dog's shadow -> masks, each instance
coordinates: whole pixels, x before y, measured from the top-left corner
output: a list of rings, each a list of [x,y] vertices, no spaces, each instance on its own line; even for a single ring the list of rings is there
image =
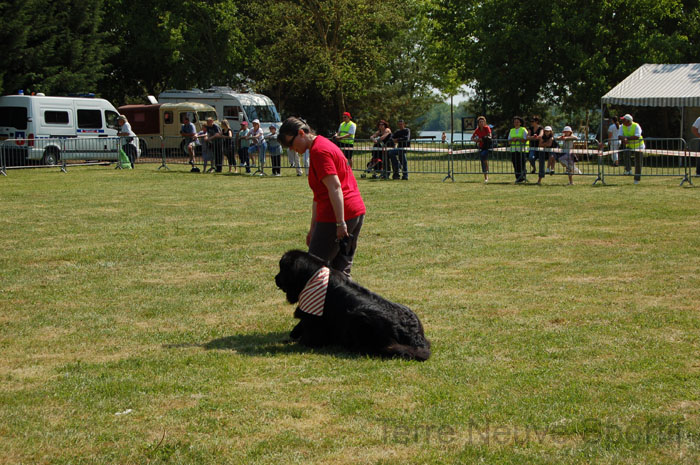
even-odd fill
[[[203,344],[168,344],[163,347],[172,349],[176,348],[200,347],[206,350],[230,350],[240,354],[252,356],[270,356],[284,354],[292,354],[311,353],[332,355],[339,358],[358,358],[362,355],[347,352],[341,347],[334,346],[317,348],[306,347],[291,340],[288,332],[270,332],[268,333],[254,333],[233,335],[215,339]]]

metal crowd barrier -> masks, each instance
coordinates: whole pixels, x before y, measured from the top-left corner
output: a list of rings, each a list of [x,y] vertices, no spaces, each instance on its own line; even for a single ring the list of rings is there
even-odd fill
[[[682,177],[680,186],[687,182],[692,185],[691,174],[691,164],[699,158],[696,151],[689,150],[684,139],[678,138],[644,138],[644,148],[624,147],[619,140],[605,140],[599,155],[600,161],[600,177],[602,181],[608,176],[634,176],[635,180],[639,180],[645,177]]]
[[[7,175],[7,169],[19,169],[35,167],[60,167],[61,171],[66,171],[68,166],[80,166],[100,164],[119,160],[120,137],[72,137],[65,138],[6,139],[0,143],[0,160],[3,175]]]

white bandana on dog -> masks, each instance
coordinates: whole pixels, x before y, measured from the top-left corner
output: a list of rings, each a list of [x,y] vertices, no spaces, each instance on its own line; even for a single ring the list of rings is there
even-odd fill
[[[329,281],[330,271],[329,267],[322,267],[309,279],[299,296],[299,309],[303,312],[318,316],[322,316]]]

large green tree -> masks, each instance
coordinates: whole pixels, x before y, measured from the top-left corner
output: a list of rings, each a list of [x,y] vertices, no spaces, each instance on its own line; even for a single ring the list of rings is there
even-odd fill
[[[14,92],[18,89],[59,95],[69,93],[92,92],[97,91],[97,84],[105,71],[105,59],[115,50],[104,41],[105,35],[100,30],[103,14],[103,0],[28,0],[21,2],[13,1],[0,3],[0,14],[4,18],[1,34],[5,48],[0,57],[0,72],[2,91]]]
[[[101,84],[107,96],[117,102],[135,101],[144,102],[147,94],[156,94],[167,88],[207,87],[211,85],[234,85],[239,83],[244,60],[243,36],[238,26],[240,19],[236,0],[216,0],[208,1],[186,0],[179,2],[156,0],[149,2],[133,0],[112,0],[109,4],[108,15],[112,20],[105,26],[111,42],[119,51],[109,60],[109,72]]]
[[[242,6],[243,13],[248,18],[246,34],[251,44],[246,73],[254,82],[255,89],[270,94],[279,104],[283,113],[303,115],[321,132],[330,132],[337,127],[342,111],[350,111],[364,134],[373,129],[379,117],[394,121],[399,117],[411,120],[424,112],[434,98],[429,86],[427,61],[424,56],[424,23],[419,14],[420,4],[415,1],[387,0],[383,2],[371,2],[367,0],[264,0]]]
[[[513,0],[458,1],[454,0],[430,0],[432,59],[441,76],[457,73],[459,83],[466,83],[474,87],[481,108],[502,121],[515,114],[535,112],[552,104],[561,105],[566,112],[582,108],[596,108],[601,96],[629,73],[645,62],[672,62],[695,61],[693,51],[697,46],[697,24],[687,18],[698,18],[697,1],[659,0],[563,0],[559,2],[536,0],[524,3]]]

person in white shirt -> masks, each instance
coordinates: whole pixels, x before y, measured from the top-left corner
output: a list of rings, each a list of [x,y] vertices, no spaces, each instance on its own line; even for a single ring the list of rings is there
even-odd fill
[[[118,118],[119,129],[117,134],[120,138],[120,143],[123,149],[130,161],[133,170],[137,156],[137,148],[138,140],[130,125],[126,116],[121,113]]]
[[[611,123],[608,129],[608,133],[609,149],[611,152],[611,158],[613,166],[619,166],[618,152],[620,146],[619,135],[619,131],[620,125],[619,120],[617,116],[611,116]]]
[[[692,126],[692,132],[695,137],[696,138],[700,138],[700,117],[698,117]],[[700,158],[700,154],[696,153],[696,158],[695,156],[696,164],[696,177],[700,177]]]

